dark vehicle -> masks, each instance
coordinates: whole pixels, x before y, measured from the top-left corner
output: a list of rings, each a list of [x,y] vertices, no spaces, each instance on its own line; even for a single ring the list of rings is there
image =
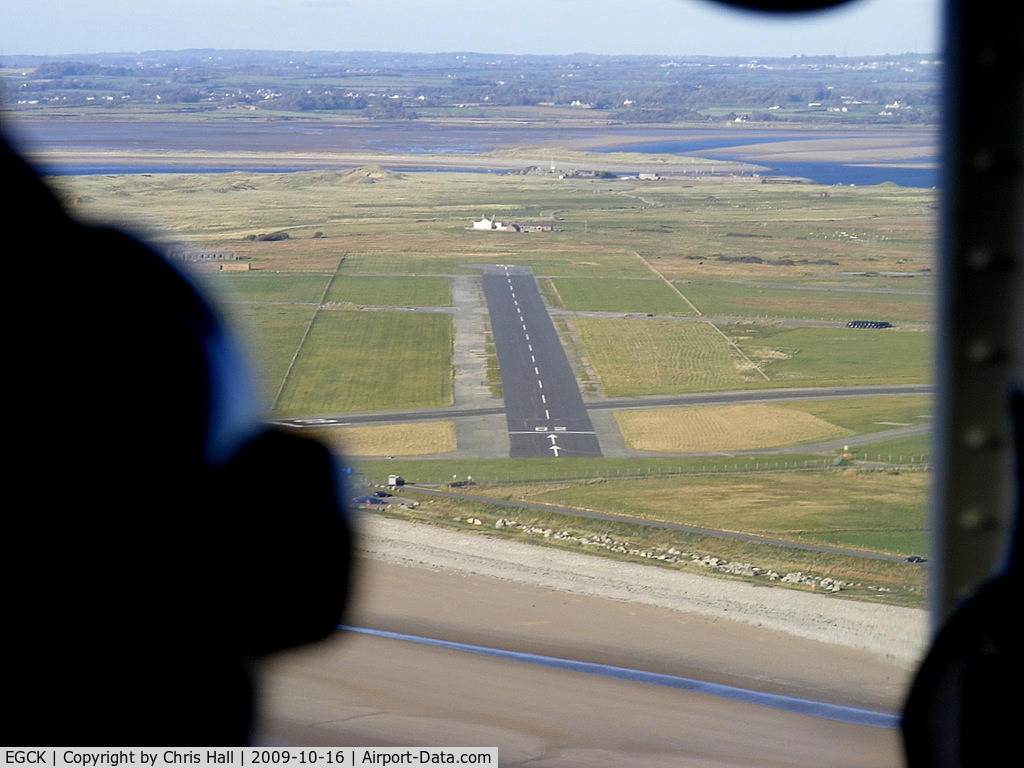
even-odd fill
[[[854,320],[847,323],[847,328],[870,328],[874,329],[889,328],[893,327],[891,323],[887,321]]]
[[[377,505],[386,503],[383,500],[373,495],[361,495],[354,498],[353,502],[358,505]]]

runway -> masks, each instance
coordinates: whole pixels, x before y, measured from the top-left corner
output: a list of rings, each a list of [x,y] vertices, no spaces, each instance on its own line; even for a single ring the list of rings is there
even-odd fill
[[[579,391],[575,376],[559,340],[530,268],[510,264],[483,267],[483,285],[502,382],[511,457],[598,457],[602,455],[600,445]]]

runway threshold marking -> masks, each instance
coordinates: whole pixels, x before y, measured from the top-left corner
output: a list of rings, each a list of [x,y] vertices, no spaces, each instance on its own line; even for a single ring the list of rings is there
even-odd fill
[[[359,627],[339,626],[339,629],[373,636],[462,651],[475,654],[612,678],[690,691],[824,719],[851,724],[892,729],[900,727],[901,718],[896,715],[757,691],[682,677],[614,666],[506,650]]]

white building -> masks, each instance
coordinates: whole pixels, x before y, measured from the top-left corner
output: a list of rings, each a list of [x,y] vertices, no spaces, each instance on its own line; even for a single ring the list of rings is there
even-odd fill
[[[511,228],[501,222],[484,217],[480,220],[473,222],[473,229],[478,230],[506,230]]]

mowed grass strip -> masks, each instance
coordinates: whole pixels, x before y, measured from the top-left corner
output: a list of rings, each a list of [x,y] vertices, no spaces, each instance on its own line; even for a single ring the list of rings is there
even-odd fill
[[[559,233],[541,233],[533,234],[475,231],[465,231],[463,227],[451,226],[438,231],[419,231],[415,237],[392,230],[376,236],[345,236],[344,240],[353,250],[346,255],[341,273],[434,275],[447,274],[479,274],[479,265],[504,263],[531,267],[537,276],[600,277],[614,279],[645,279],[651,277],[635,259],[623,253],[621,247],[567,242],[567,236]],[[543,243],[544,249],[538,249],[538,243]]]
[[[902,426],[910,426],[930,423],[933,411],[933,401],[931,397],[913,395],[893,397],[833,398],[795,403],[787,403],[779,407],[804,412],[857,433],[870,433]]]
[[[315,303],[319,301],[331,276],[323,274],[273,274],[253,272],[247,272],[240,274],[218,274],[201,276],[202,284],[218,294],[221,299],[225,301],[280,303]]]
[[[652,279],[639,280],[633,279],[612,280],[602,279],[577,279],[552,279],[565,309],[576,311],[591,311],[694,315],[693,309],[674,289],[662,280]]]
[[[451,305],[451,296],[448,279],[441,277],[385,276],[352,275],[342,274],[333,281],[325,299],[326,303],[348,303],[361,305],[380,306],[440,307]]]
[[[738,388],[742,388],[761,378],[755,372],[741,373],[741,362],[725,339],[710,324],[639,318],[611,318],[607,319],[577,318],[573,322],[591,365],[599,379],[603,395],[610,397],[646,395]]]
[[[795,288],[772,288],[755,285],[721,282],[714,283],[698,282],[681,282],[676,285],[706,315],[721,316],[815,319],[845,321],[859,319],[885,320],[895,323],[901,322],[922,323],[931,321],[934,297],[926,292],[890,294],[834,290],[803,290]]]
[[[315,315],[316,309],[312,306],[265,305],[259,304],[231,304],[230,309],[231,317],[237,326],[241,328],[252,361],[259,372],[267,399],[272,398],[280,387],[307,328]]]
[[[846,435],[851,432],[810,414],[777,406],[761,404],[678,408],[617,412],[615,416],[623,436],[629,446],[635,450],[689,453],[761,449],[796,444]]]
[[[450,421],[416,422],[405,424],[346,427],[311,431],[310,434],[328,445],[336,452],[347,457],[367,457],[372,458],[424,456],[454,451],[456,447],[456,435],[454,423]]]
[[[930,381],[932,373],[931,338],[927,333],[893,329],[801,328],[764,327],[753,337],[733,336],[740,348],[766,372],[773,384],[786,386],[803,385],[811,386],[924,383]]]
[[[452,403],[452,370],[451,366],[452,322],[448,314],[421,314],[380,311],[320,311],[317,316],[282,391],[275,412],[280,415],[303,415],[444,406]]]

